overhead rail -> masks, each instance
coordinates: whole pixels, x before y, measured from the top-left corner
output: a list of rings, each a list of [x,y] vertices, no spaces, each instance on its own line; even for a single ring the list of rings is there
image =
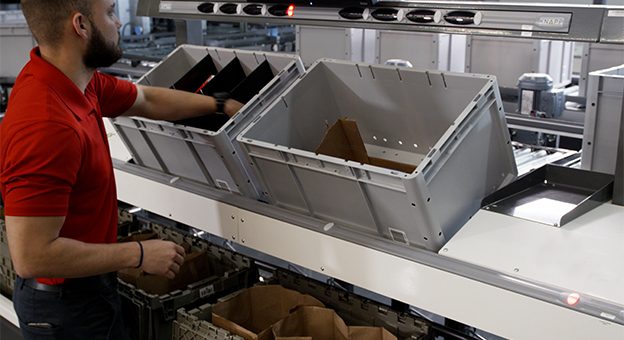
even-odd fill
[[[558,40],[620,44],[624,44],[624,6],[593,5],[492,3],[476,2],[376,0],[353,1],[301,0],[285,1],[280,0],[264,1],[191,1],[169,0],[139,0],[137,14],[145,16],[178,19],[195,19],[217,21],[244,21],[258,23],[271,23],[413,31],[426,32]]]

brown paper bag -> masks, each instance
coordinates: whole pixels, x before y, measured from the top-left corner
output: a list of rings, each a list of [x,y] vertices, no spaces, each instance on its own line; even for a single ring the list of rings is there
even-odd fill
[[[215,304],[212,310],[213,314],[212,323],[216,326],[222,328],[247,340],[266,339],[272,339],[270,326],[288,315],[290,311],[298,306],[324,306],[321,302],[311,296],[307,295],[275,285],[252,287],[225,301]]]
[[[396,337],[383,328],[371,327],[348,327],[340,317],[336,314],[334,310],[320,307],[310,306],[303,306],[298,308],[285,318],[281,320],[272,327],[272,333],[275,340],[383,340],[396,340]]]

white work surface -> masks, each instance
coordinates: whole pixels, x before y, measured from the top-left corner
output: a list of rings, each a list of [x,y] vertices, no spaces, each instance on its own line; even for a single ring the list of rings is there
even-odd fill
[[[624,326],[576,311],[421,264],[402,258],[329,236],[216,201],[116,169],[117,192],[120,200],[242,244],[246,246],[293,263],[354,284],[369,290],[510,339],[624,339]],[[510,248],[516,240],[511,240],[506,243]]]
[[[440,254],[535,282],[540,282],[564,288],[577,293],[595,296],[624,306],[624,207],[606,203],[558,228],[489,211],[481,210],[440,250]]]
[[[19,327],[17,316],[13,308],[13,305],[11,300],[1,295],[0,296],[0,317],[2,317],[17,327]]]

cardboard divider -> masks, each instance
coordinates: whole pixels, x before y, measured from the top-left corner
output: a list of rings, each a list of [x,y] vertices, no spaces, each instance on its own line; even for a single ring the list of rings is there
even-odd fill
[[[318,154],[322,154],[362,163],[400,171],[406,173],[412,173],[416,168],[416,166],[385,159],[377,158],[369,156],[359,131],[356,120],[346,118],[340,118],[327,130],[320,145],[315,152]]]

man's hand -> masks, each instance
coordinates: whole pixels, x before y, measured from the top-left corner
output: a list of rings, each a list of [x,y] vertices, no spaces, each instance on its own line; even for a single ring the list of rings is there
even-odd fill
[[[140,242],[143,246],[144,254],[142,270],[147,273],[166,277],[172,280],[179,272],[180,268],[184,261],[185,251],[182,247],[170,241],[156,240],[149,240]]]
[[[231,117],[233,116],[245,105],[233,99],[228,99],[224,104],[224,113]]]

